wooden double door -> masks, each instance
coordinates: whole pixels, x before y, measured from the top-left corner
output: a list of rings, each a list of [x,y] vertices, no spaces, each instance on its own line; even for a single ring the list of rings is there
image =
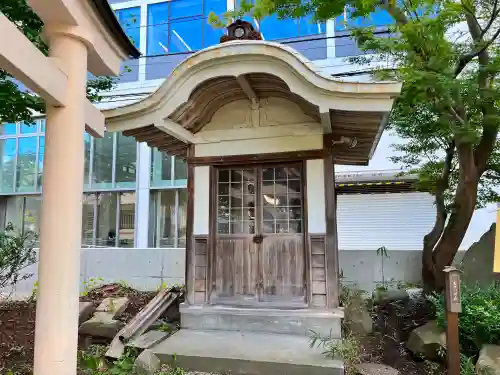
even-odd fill
[[[302,163],[295,164],[254,166],[250,168],[221,168],[216,171],[212,207],[216,208],[212,227],[216,234],[212,249],[212,289],[209,294],[211,303],[239,306],[253,306],[285,308],[299,308],[306,307],[306,298],[304,220],[304,202]]]

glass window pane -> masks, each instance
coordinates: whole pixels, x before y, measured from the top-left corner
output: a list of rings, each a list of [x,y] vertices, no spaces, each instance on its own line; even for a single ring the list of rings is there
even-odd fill
[[[29,137],[27,138],[20,138],[18,145],[18,155],[16,167],[16,191],[23,192],[31,192],[35,190],[36,166],[36,154],[38,138],[36,137]]]
[[[177,180],[187,180],[187,165],[186,161],[178,157],[175,157],[175,162],[174,179]],[[185,181],[184,184],[186,183]]]
[[[20,133],[23,134],[29,134],[36,133],[38,124],[37,122],[31,123],[21,122],[20,127]]]
[[[170,2],[170,18],[172,19],[185,17],[200,16],[204,13],[202,7],[203,2],[198,0],[177,0]]]
[[[181,189],[183,190],[179,190],[179,196],[178,200],[179,204],[178,211],[178,248],[186,248],[186,230],[187,208],[187,190]]]
[[[158,209],[159,211],[157,216],[158,220],[156,231],[157,237],[156,245],[163,248],[171,248],[175,246],[175,198],[176,190],[165,190],[159,192],[159,205]]]
[[[90,156],[90,148],[91,150],[92,137],[87,133],[85,133],[84,138],[84,146],[85,150],[84,161],[84,187],[86,190],[89,186],[89,178]]]
[[[175,20],[170,22],[170,29],[169,36],[170,40],[169,49],[169,53],[189,52],[198,50],[202,48],[202,38],[200,34],[192,31],[195,30],[202,30],[204,20],[200,18],[201,19],[187,20]]]
[[[9,197],[7,198],[5,218],[5,223],[6,225],[10,223],[14,226],[15,230],[22,231],[22,225],[24,202],[24,197],[20,196],[13,197]]]
[[[136,196],[135,191],[131,193],[124,193],[120,194],[120,215],[119,242],[119,247],[126,247],[130,248],[134,247],[135,214],[135,208]]]
[[[16,123],[5,123],[0,125],[0,135],[15,135],[17,126]]]
[[[45,119],[41,119],[41,132],[45,132],[46,122],[46,120]]]
[[[90,247],[94,246],[93,240],[94,236],[94,215],[95,217],[94,209],[97,197],[97,194],[86,194],[83,196],[82,219],[82,246]]]
[[[319,23],[315,21],[313,15],[306,15],[308,16],[301,17],[299,23],[299,36],[305,36],[321,34],[326,32],[326,23]]]
[[[272,40],[290,38],[298,36],[299,28],[297,19],[278,19],[277,15],[275,14],[262,20],[260,26],[260,30],[266,40]]]
[[[164,54],[169,53],[168,44],[169,44],[168,35],[168,2],[148,5],[148,19],[147,42],[147,54],[150,55]]]
[[[42,197],[35,197],[31,196],[25,198],[24,216],[23,225],[23,233],[30,233],[40,234],[40,225],[41,211]]]
[[[208,47],[214,45],[219,44],[221,36],[224,35],[224,29],[216,28],[212,27],[208,22],[208,15],[213,11],[216,15],[220,16],[227,11],[227,1],[223,0],[203,0],[204,8],[204,21],[203,28],[204,32],[203,39],[203,47]]]
[[[116,168],[116,187],[121,187],[119,188],[128,187],[133,188],[136,184],[136,169],[137,147],[137,143],[133,137],[126,137],[119,133],[117,136]]]
[[[4,193],[9,192],[13,192],[14,184],[15,163],[16,149],[16,138],[10,139],[0,140],[0,157],[1,155],[0,164],[0,192]]]
[[[37,180],[38,178],[37,185],[37,191],[41,191],[42,190],[43,176],[43,168],[44,154],[45,138],[46,137],[42,136],[39,139],[39,152],[38,165],[38,169]]]
[[[152,151],[152,167],[151,176],[152,186],[156,187],[165,186],[172,186],[172,157],[160,151],[155,148]]]
[[[106,133],[104,138],[98,138],[94,139],[94,146],[93,165],[91,186],[95,188],[108,188],[112,187],[112,173],[113,151],[113,133]]]
[[[96,247],[116,247],[116,237],[117,233],[116,229],[117,215],[117,197],[116,193],[98,193],[97,198],[97,208],[98,212],[97,223],[97,230]]]
[[[140,7],[135,7],[133,8],[123,9],[116,11],[116,15],[122,27],[127,35],[136,47],[140,49]]]

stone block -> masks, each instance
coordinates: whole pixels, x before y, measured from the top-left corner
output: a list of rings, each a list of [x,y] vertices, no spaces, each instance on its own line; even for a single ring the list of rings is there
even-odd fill
[[[81,324],[90,318],[95,309],[93,303],[91,302],[80,302],[79,305],[79,324]]]
[[[96,312],[107,313],[112,315],[112,318],[115,318],[124,312],[128,305],[129,299],[125,297],[113,298],[110,297],[103,300],[96,310]]]
[[[476,373],[480,375],[500,375],[500,346],[496,345],[484,345],[481,350],[478,360],[476,364]]]
[[[82,324],[79,329],[79,333],[83,335],[87,335],[91,336],[108,338],[112,340],[124,325],[123,322],[113,319],[111,314],[105,313],[96,313],[93,317]]]
[[[403,301],[409,299],[409,295],[406,290],[400,289],[389,289],[385,290],[381,289],[378,289],[373,292],[373,300],[374,304],[380,304],[392,302],[397,301]]]
[[[371,363],[363,363],[355,366],[357,371],[358,375],[399,375],[399,371],[389,366],[381,364]]]
[[[351,331],[357,335],[361,336],[365,336],[371,334],[373,330],[373,321],[369,312],[367,304],[365,300],[361,295],[359,297],[351,299],[349,304],[345,308],[344,312],[345,316],[345,321]]]
[[[446,347],[446,334],[444,328],[438,327],[436,321],[431,321],[415,329],[411,332],[406,347],[415,355],[431,360],[437,360],[441,359],[439,352],[441,348]]]
[[[135,372],[139,375],[153,375],[160,370],[161,364],[160,360],[152,351],[148,350],[144,350],[137,358],[134,364],[134,368]]]
[[[142,349],[148,349],[157,344],[169,336],[171,332],[167,332],[155,330],[151,330],[138,337],[127,343],[127,346]]]

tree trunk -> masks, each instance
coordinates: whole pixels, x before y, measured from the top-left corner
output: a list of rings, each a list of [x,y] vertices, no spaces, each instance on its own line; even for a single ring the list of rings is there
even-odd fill
[[[424,237],[424,243],[422,263],[422,278],[424,285],[424,291],[429,292],[433,291],[440,292],[444,289],[445,284],[445,280],[443,271],[445,267],[451,265],[456,254],[469,226],[476,205],[477,193],[479,178],[471,152],[463,149],[459,150],[460,170],[460,176],[454,200],[453,211],[446,222],[447,217],[441,205],[442,201],[438,201],[438,194],[436,194],[437,215],[435,224],[433,229],[429,234]]]

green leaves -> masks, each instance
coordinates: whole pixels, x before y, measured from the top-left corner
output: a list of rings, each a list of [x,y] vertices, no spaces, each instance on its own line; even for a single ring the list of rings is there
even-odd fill
[[[31,123],[34,113],[45,113],[45,105],[42,99],[36,95],[30,92],[24,92],[20,90],[15,81],[7,72],[0,70],[0,123],[7,122],[26,121]],[[42,39],[41,34],[43,23],[27,4],[26,0],[2,0],[0,3],[0,11],[23,32],[26,36],[42,53],[47,54],[48,48]],[[116,82],[116,78],[106,77],[100,77],[88,81],[87,88],[87,96],[90,101],[95,102],[102,100],[101,92],[110,90]]]
[[[459,329],[461,348],[461,353],[469,356],[473,356],[477,355],[483,344],[496,344],[500,338],[500,289],[495,285],[486,288],[482,288],[478,286],[470,287],[462,285],[461,289],[462,307],[462,311],[459,315]],[[430,297],[430,299],[436,308],[438,323],[440,326],[445,327],[446,321],[446,313],[444,295]]]

